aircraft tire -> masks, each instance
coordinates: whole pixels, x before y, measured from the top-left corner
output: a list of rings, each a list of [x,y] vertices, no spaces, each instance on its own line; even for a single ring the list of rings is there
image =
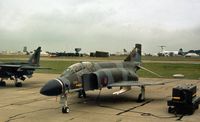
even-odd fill
[[[84,98],[86,98],[86,94],[84,90],[82,91],[83,97]]]
[[[86,98],[86,94],[84,90],[82,90],[78,92],[78,98]]]
[[[168,108],[168,113],[173,113],[174,111],[175,110],[171,107]]]
[[[142,99],[142,95],[141,92],[138,96],[137,102],[139,102],[139,103],[144,101],[144,99]]]
[[[22,83],[20,82],[19,82],[14,85],[17,87],[22,87]]]
[[[62,107],[62,113],[69,113],[70,109],[69,111],[69,107]]]
[[[78,98],[82,98],[82,96],[81,91],[78,91]]]
[[[5,87],[6,86],[6,82],[4,81],[0,81],[0,86]]]
[[[195,109],[199,109],[199,105],[198,103],[195,107]]]

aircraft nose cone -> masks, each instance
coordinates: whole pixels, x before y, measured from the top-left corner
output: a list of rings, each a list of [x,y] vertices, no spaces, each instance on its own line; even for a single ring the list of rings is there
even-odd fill
[[[53,80],[48,81],[42,88],[41,87],[40,93],[47,96],[57,96],[61,94],[62,92],[62,86],[63,88],[62,84],[57,80],[55,79]]]

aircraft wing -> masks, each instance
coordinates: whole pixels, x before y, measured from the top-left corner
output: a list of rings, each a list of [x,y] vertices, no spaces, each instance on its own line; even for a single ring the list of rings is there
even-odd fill
[[[4,64],[0,64],[0,67],[6,68],[15,67],[13,68],[18,68],[22,65],[14,65]]]
[[[125,86],[123,87],[130,86],[146,86],[161,85],[165,85],[165,82],[155,83],[145,82],[141,81],[143,82],[137,81],[122,81],[120,82],[119,82],[108,84],[108,87],[121,87]]]
[[[21,65],[13,65],[5,64],[1,64],[0,66],[0,70],[10,71],[14,71],[19,69]]]
[[[18,69],[16,70],[25,69],[36,69],[38,67],[32,66],[28,66],[16,65],[4,64],[5,65],[0,65],[1,68],[4,69]]]
[[[24,70],[28,69],[26,70],[31,69],[29,70],[34,69],[52,69],[50,68],[41,67],[35,66],[33,66],[29,65],[31,66],[27,65],[22,66],[24,65],[13,65],[5,64],[1,65],[0,63],[0,69],[9,69],[7,70],[12,69],[20,70]]]
[[[50,68],[43,67],[35,66],[21,66],[20,69],[52,69]]]

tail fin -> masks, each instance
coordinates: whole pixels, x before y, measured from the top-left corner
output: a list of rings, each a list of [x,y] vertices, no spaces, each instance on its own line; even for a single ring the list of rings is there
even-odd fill
[[[136,44],[135,47],[131,52],[126,58],[124,61],[135,62],[141,62],[141,49],[142,45],[140,44]]]
[[[39,66],[40,57],[41,47],[38,47],[34,52],[28,61],[29,64]]]

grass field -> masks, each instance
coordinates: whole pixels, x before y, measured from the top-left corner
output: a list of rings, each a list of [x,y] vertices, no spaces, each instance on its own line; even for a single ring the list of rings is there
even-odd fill
[[[150,62],[143,63],[143,66],[161,75],[166,78],[172,78],[172,75],[175,74],[184,74],[186,79],[199,79],[200,77],[200,63],[196,64],[192,64],[188,63],[187,64],[183,63],[162,63],[162,61],[194,61],[200,62],[200,59],[198,58],[193,58],[175,57],[143,57],[143,60],[160,61],[161,61],[160,63]],[[72,64],[82,61],[91,60],[97,60],[101,61],[110,60],[110,61],[115,60],[121,60],[125,58],[122,56],[117,57],[101,58],[82,57],[76,58],[71,57],[69,58],[52,58],[42,57],[41,64],[42,67],[49,67],[53,69],[51,70],[38,70],[35,72],[44,73],[55,73],[59,74],[63,72],[64,70],[65,69]],[[28,57],[24,56],[18,56],[14,57],[14,56],[11,57],[7,56],[3,56],[5,57],[0,57],[0,61],[6,62],[11,61],[13,61],[10,59],[19,60],[27,60]],[[137,74],[141,77],[157,77],[143,70],[139,70]]]
[[[188,79],[199,79],[200,77],[200,64],[182,64],[178,63],[180,64],[164,63],[144,63],[143,66],[144,67],[153,71],[159,74],[165,78],[172,78],[172,75],[175,74],[181,74],[185,75],[185,78]],[[140,75],[138,76],[145,77],[155,77],[155,76],[143,70],[139,70],[138,74]]]
[[[200,78],[200,64],[180,64],[162,63],[144,63],[143,65],[144,67],[149,69],[159,74],[164,77],[168,78],[172,78],[172,75],[175,74],[184,74],[186,79],[196,79]],[[37,72],[57,73],[59,73],[59,74],[63,72],[63,70],[69,66],[74,63],[77,63],[77,61],[42,61],[41,64],[44,67],[50,67],[54,69],[52,70],[47,70],[49,71],[43,70],[38,70]],[[139,70],[138,73],[139,76],[144,77],[157,77],[143,70]]]
[[[104,58],[88,57],[41,57],[41,60],[75,60],[73,59],[81,61],[82,60],[124,60],[126,56],[109,56],[111,57]],[[157,61],[199,61],[200,63],[200,57],[192,57],[188,58],[184,57],[164,57],[148,56],[142,56],[142,60]],[[0,60],[26,60],[31,56],[26,55],[0,55]]]

